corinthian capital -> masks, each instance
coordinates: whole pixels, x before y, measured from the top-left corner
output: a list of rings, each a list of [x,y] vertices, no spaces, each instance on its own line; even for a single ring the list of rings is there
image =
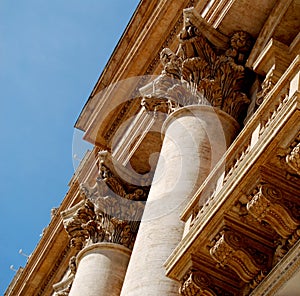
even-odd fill
[[[141,93],[144,98],[143,103],[146,107],[154,107],[159,110],[165,112],[172,112],[170,105],[174,104],[177,108],[183,106],[208,104],[224,111],[234,118],[239,120],[241,114],[245,107],[250,101],[246,96],[244,87],[245,71],[244,65],[252,44],[250,35],[243,31],[234,32],[230,37],[220,35],[215,29],[210,27],[200,16],[195,16],[192,11],[185,11],[186,15],[192,14],[193,18],[187,17],[185,19],[184,26],[179,36],[178,48],[176,53],[165,47],[160,54],[161,62],[164,68],[160,76],[148,85],[141,89]]]

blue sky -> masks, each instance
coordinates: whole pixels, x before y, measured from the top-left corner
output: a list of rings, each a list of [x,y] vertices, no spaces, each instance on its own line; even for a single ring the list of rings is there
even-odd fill
[[[1,102],[0,113],[1,134],[0,195],[1,200],[0,215],[0,295],[2,295],[15,273],[9,268],[12,264],[16,268],[26,265],[26,258],[18,253],[20,248],[28,255],[33,251],[40,238],[41,231],[49,224],[51,208],[59,206],[68,189],[67,185],[74,172],[72,157],[72,142],[75,122],[90,93],[127,24],[139,1],[135,0],[16,0],[0,0],[0,98]]]

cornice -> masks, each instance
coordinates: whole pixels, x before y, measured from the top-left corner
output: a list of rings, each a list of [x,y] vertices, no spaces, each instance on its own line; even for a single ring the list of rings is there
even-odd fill
[[[141,57],[141,49],[144,48],[147,43],[147,39],[149,40],[154,34],[158,34],[156,30],[160,27],[160,30],[165,30],[169,28],[165,26],[161,27],[154,23],[156,22],[160,22],[169,5],[169,3],[165,0],[142,0],[136,10],[133,16],[116,47],[112,55],[100,76],[92,92],[86,105],[83,109],[75,125],[77,128],[86,130],[83,117],[89,106],[92,102],[94,95],[111,84],[121,79],[124,79],[128,77],[131,72],[134,75],[143,75],[144,73],[138,73],[131,70],[136,64],[134,61],[136,57],[135,53],[139,52],[139,61],[141,65],[145,66],[140,59]],[[143,55],[147,55],[156,58],[155,52],[157,45],[154,44],[158,42],[158,40],[152,40],[151,53],[143,52]],[[174,6],[180,2],[181,1],[175,1]],[[161,41],[161,37],[157,39]]]
[[[95,135],[90,135],[93,131],[98,130],[100,126],[105,129],[102,124],[97,124],[97,120],[101,117],[102,112],[104,117],[108,117],[107,105],[110,98],[113,97],[115,112],[109,114],[109,118],[104,125],[108,122],[112,122],[116,120],[115,115],[120,112],[124,114],[130,111],[136,112],[134,105],[127,101],[130,106],[125,107],[127,110],[121,112],[122,106],[115,91],[111,97],[111,92],[99,95],[99,93],[111,85],[127,78],[152,74],[159,73],[160,69],[159,60],[159,53],[162,48],[171,44],[181,28],[182,20],[182,14],[177,13],[187,7],[192,6],[194,1],[173,1],[171,6],[169,1],[163,0],[159,1],[141,1],[141,2],[107,65],[101,75],[89,99],[83,109],[75,125],[78,128],[86,132],[85,139],[102,147],[107,148],[107,142],[110,139],[105,139],[106,130],[100,131],[103,138],[99,141],[95,140]],[[127,97],[131,97],[131,93],[135,91],[136,85],[133,85],[126,90]],[[114,124],[114,128],[122,123],[118,120],[117,124]],[[108,132],[112,133],[111,129],[108,124]],[[123,97],[119,95],[121,101]],[[122,119],[126,118],[125,115]]]
[[[269,16],[260,32],[255,44],[249,57],[246,65],[247,67],[252,68],[254,63],[256,59],[269,41],[276,28],[280,22],[293,0],[279,0],[281,1],[276,1],[272,11]]]

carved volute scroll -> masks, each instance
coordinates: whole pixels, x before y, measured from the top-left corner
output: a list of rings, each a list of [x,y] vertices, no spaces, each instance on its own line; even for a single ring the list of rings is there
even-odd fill
[[[89,237],[88,231],[81,226],[84,225],[90,221],[94,220],[95,218],[94,205],[90,200],[86,200],[81,202],[69,210],[68,211],[69,217],[63,217],[64,221],[64,226],[70,238],[70,246],[78,251],[82,249],[85,244],[86,239]],[[64,215],[64,212],[61,214]]]
[[[187,275],[182,284],[179,290],[180,295],[187,296],[201,295],[201,290],[194,282],[192,277],[192,273],[188,274],[190,275]]]
[[[179,290],[179,294],[185,296],[218,296],[210,289],[211,283],[209,277],[209,276],[204,273],[195,271],[190,271],[185,277],[183,281]]]
[[[297,221],[290,211],[281,203],[283,193],[279,190],[273,186],[266,184],[260,184],[256,190],[252,198],[247,205],[247,209],[251,215],[259,221],[264,221],[268,223],[282,238],[286,239],[294,235],[297,235],[297,230],[299,226],[299,221]],[[290,208],[297,207],[297,205],[295,205],[291,202],[289,202]]]
[[[161,62],[164,68],[160,76],[147,86],[142,88],[140,91],[143,96],[142,104],[147,109],[153,111],[172,112],[173,110],[182,106],[195,105],[210,105],[222,110],[238,120],[246,105],[250,102],[245,93],[244,86],[245,70],[244,65],[247,55],[251,48],[251,37],[246,32],[240,31],[234,32],[230,39],[227,49],[222,48],[218,48],[199,31],[197,27],[192,24],[189,18],[185,18],[184,27],[179,35],[179,45],[176,53],[167,48],[162,49],[160,56]]]
[[[200,265],[197,265],[188,270],[181,281],[181,284],[179,290],[179,295],[190,296],[220,296],[218,295],[227,296],[235,296],[240,295],[240,290],[242,286],[238,283],[238,279],[232,272],[228,272],[228,268],[226,271],[226,274],[218,278],[220,270],[214,265],[210,265],[210,268],[204,267],[202,262]],[[230,282],[226,282],[227,279]]]
[[[241,233],[228,229],[224,229],[215,237],[213,246],[210,250],[211,257],[222,267],[228,267],[236,272],[236,273],[242,281],[249,284],[249,287],[254,288],[260,283],[265,276],[269,258],[258,249],[253,246],[253,242],[248,239],[250,238],[244,237]]]
[[[146,187],[134,185],[129,188],[120,182],[120,180],[105,163],[103,157],[107,156],[107,152],[100,151],[98,160],[99,173],[93,188],[86,184],[81,184],[80,192],[81,190],[82,201],[70,209],[62,213],[65,228],[70,238],[70,245],[78,251],[87,245],[100,242],[108,242],[120,244],[130,249],[132,249],[139,226],[140,221],[143,213],[145,201],[148,192]]]

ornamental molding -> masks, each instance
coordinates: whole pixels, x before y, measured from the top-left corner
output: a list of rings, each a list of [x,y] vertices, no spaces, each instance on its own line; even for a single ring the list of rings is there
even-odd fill
[[[39,296],[44,295],[45,292],[48,287],[49,287],[54,276],[57,272],[61,266],[63,262],[68,255],[70,251],[70,247],[68,246],[66,246],[66,247],[63,251],[50,272],[43,283],[40,287],[38,293],[35,295]]]
[[[191,272],[190,274],[186,276],[186,277],[181,285],[181,286],[179,289],[179,294],[185,296],[190,296],[199,295],[203,295],[200,293],[202,293],[201,289],[194,283],[193,279],[193,275]]]
[[[191,272],[189,273],[188,273],[184,280],[179,289],[179,294],[185,296],[193,296],[197,295],[202,296],[216,296],[218,295],[211,291],[209,286],[210,282],[209,276],[203,273],[199,272]]]
[[[250,295],[251,296],[261,295],[264,296],[272,296],[276,294],[283,286],[286,282],[292,278],[296,273],[300,271],[300,254],[299,250],[300,246],[300,241],[298,241],[293,247],[286,255],[274,268],[268,275],[265,279]]]
[[[176,53],[168,48],[164,48],[160,54],[160,58],[163,68],[161,75],[149,84],[139,90],[143,97],[142,104],[146,109],[153,111],[159,111],[169,113],[183,106],[194,105],[210,105],[222,110],[238,120],[246,107],[250,102],[245,93],[245,69],[244,64],[252,45],[252,38],[248,33],[241,31],[234,32],[230,38],[224,37],[221,43],[218,35],[222,35],[212,28],[198,15],[198,25],[195,17],[190,17],[192,10],[185,10],[184,15],[184,24],[183,28],[178,36],[179,44]],[[195,11],[191,14],[195,16]],[[228,41],[227,45],[224,40]]]

